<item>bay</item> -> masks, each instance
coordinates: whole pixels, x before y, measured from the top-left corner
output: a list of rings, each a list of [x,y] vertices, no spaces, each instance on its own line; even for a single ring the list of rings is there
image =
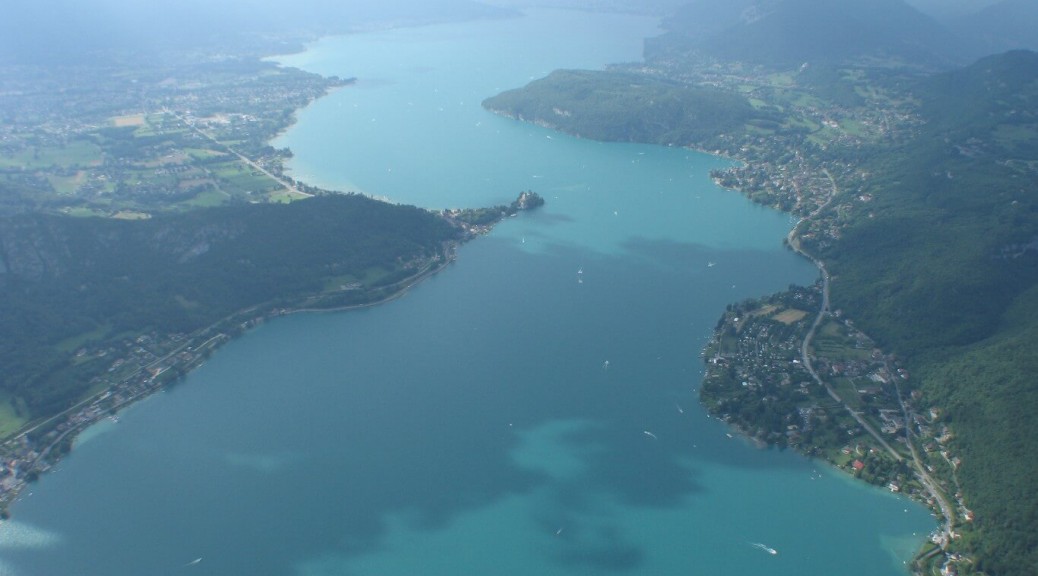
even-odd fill
[[[439,25],[325,39],[284,63],[359,80],[300,111],[298,123],[276,143],[295,150],[292,172],[306,181],[429,207],[490,205],[510,201],[520,190],[533,189],[549,200],[543,209],[505,221],[492,234],[462,247],[456,263],[391,304],[344,313],[300,315],[277,319],[226,346],[180,385],[140,403],[82,438],[73,453],[13,508],[14,520],[0,524],[0,574],[239,574],[278,575],[720,573],[895,575],[935,523],[923,508],[790,453],[757,449],[705,415],[697,401],[702,347],[725,304],[815,280],[814,268],[781,247],[790,219],[713,186],[707,172],[727,161],[685,150],[584,141],[490,115],[479,108],[479,100],[559,67],[599,68],[611,62],[639,59],[641,38],[656,32],[654,20],[540,10],[522,19]]]

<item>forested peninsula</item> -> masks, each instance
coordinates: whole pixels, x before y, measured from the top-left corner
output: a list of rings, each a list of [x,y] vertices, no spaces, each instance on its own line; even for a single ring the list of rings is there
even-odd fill
[[[486,100],[483,106],[498,113],[589,138],[683,146],[718,153],[743,162],[712,176],[758,202],[802,216],[788,241],[818,263],[827,282],[729,306],[706,353],[707,373],[701,396],[708,409],[756,438],[827,460],[861,478],[930,503],[942,526],[917,558],[917,572],[946,569],[960,573],[1027,574],[1038,562],[1038,540],[1030,530],[1038,520],[1038,495],[1032,488],[1038,465],[1027,453],[1038,441],[1032,421],[1038,404],[1033,375],[1038,356],[1033,344],[1038,317],[1038,53],[1016,50],[949,71],[835,62],[810,65],[728,63],[689,57],[675,32],[652,41],[646,65],[619,66],[603,72],[562,71]]]
[[[500,218],[544,204],[537,194],[527,191],[508,207],[437,212],[387,203],[356,194],[329,193],[288,204],[255,204],[204,209],[137,220],[82,218],[44,214],[23,214],[0,219],[0,313],[6,320],[0,328],[0,360],[5,368],[0,387],[8,406],[3,419],[5,435],[16,438],[7,444],[6,472],[0,502],[5,506],[17,495],[22,483],[47,470],[85,426],[180,377],[232,337],[270,317],[301,310],[329,310],[373,304],[398,296],[415,282],[452,262],[457,244],[487,230]]]

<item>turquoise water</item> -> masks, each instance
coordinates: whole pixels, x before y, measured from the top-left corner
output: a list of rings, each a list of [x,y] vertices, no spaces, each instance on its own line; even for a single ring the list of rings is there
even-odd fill
[[[226,346],[181,385],[148,399],[82,437],[75,451],[13,508],[14,520],[0,525],[0,574],[221,574],[291,575],[632,574],[894,575],[935,522],[920,506],[856,483],[789,452],[756,449],[704,414],[697,402],[702,346],[726,303],[814,280],[814,269],[780,246],[790,220],[713,186],[706,173],[725,161],[681,150],[582,141],[485,114],[478,100],[559,66],[590,67],[637,58],[641,39],[655,30],[650,20],[541,11],[525,19],[407,29],[325,40],[286,61],[328,74],[359,77],[357,86],[340,90],[300,113],[300,122],[279,141],[297,152],[291,169],[303,179],[430,207],[498,204],[529,187],[548,198],[544,209],[504,221],[492,234],[462,247],[456,263],[390,305],[344,313],[279,318]],[[403,113],[409,101],[425,112]]]

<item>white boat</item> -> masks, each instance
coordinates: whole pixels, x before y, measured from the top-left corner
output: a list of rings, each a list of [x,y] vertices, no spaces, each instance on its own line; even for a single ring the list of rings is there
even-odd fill
[[[766,552],[772,555],[777,555],[778,553],[776,549],[769,547],[764,544],[760,543],[751,543],[754,547]]]

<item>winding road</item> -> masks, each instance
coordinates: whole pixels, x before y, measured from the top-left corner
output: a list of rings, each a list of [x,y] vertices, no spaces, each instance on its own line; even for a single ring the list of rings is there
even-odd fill
[[[809,350],[816,331],[830,311],[830,276],[823,261],[806,252],[800,245],[799,232],[802,225],[815,217],[827,208],[838,194],[838,188],[832,175],[827,169],[823,170],[831,183],[831,191],[827,200],[807,216],[799,221],[787,235],[787,242],[794,251],[813,262],[819,270],[822,278],[822,305],[812,325],[805,336],[801,346],[802,363],[815,381],[826,389],[830,397],[841,404],[862,427],[900,463],[905,458],[891,446],[863,417],[860,412],[853,410],[817,372],[814,368]],[[951,539],[954,533],[955,511],[925,468],[912,441],[907,410],[904,404],[898,387],[898,399],[906,418],[906,438],[917,477],[926,490],[938,504],[944,519],[943,533],[945,542]]]
[[[827,200],[810,214],[799,221],[787,235],[787,242],[794,251],[813,262],[819,270],[822,278],[822,302],[819,312],[801,344],[801,356],[803,364],[811,376],[819,385],[824,386],[829,396],[842,405],[860,425],[864,429],[899,462],[903,460],[903,456],[896,450],[862,417],[861,413],[854,410],[839,396],[829,383],[823,380],[814,368],[810,351],[811,343],[818,328],[830,312],[830,285],[831,279],[823,261],[805,252],[799,242],[799,231],[802,225],[815,217],[827,208],[837,195],[838,191],[834,178],[828,170],[823,170],[831,183],[831,191]]]

